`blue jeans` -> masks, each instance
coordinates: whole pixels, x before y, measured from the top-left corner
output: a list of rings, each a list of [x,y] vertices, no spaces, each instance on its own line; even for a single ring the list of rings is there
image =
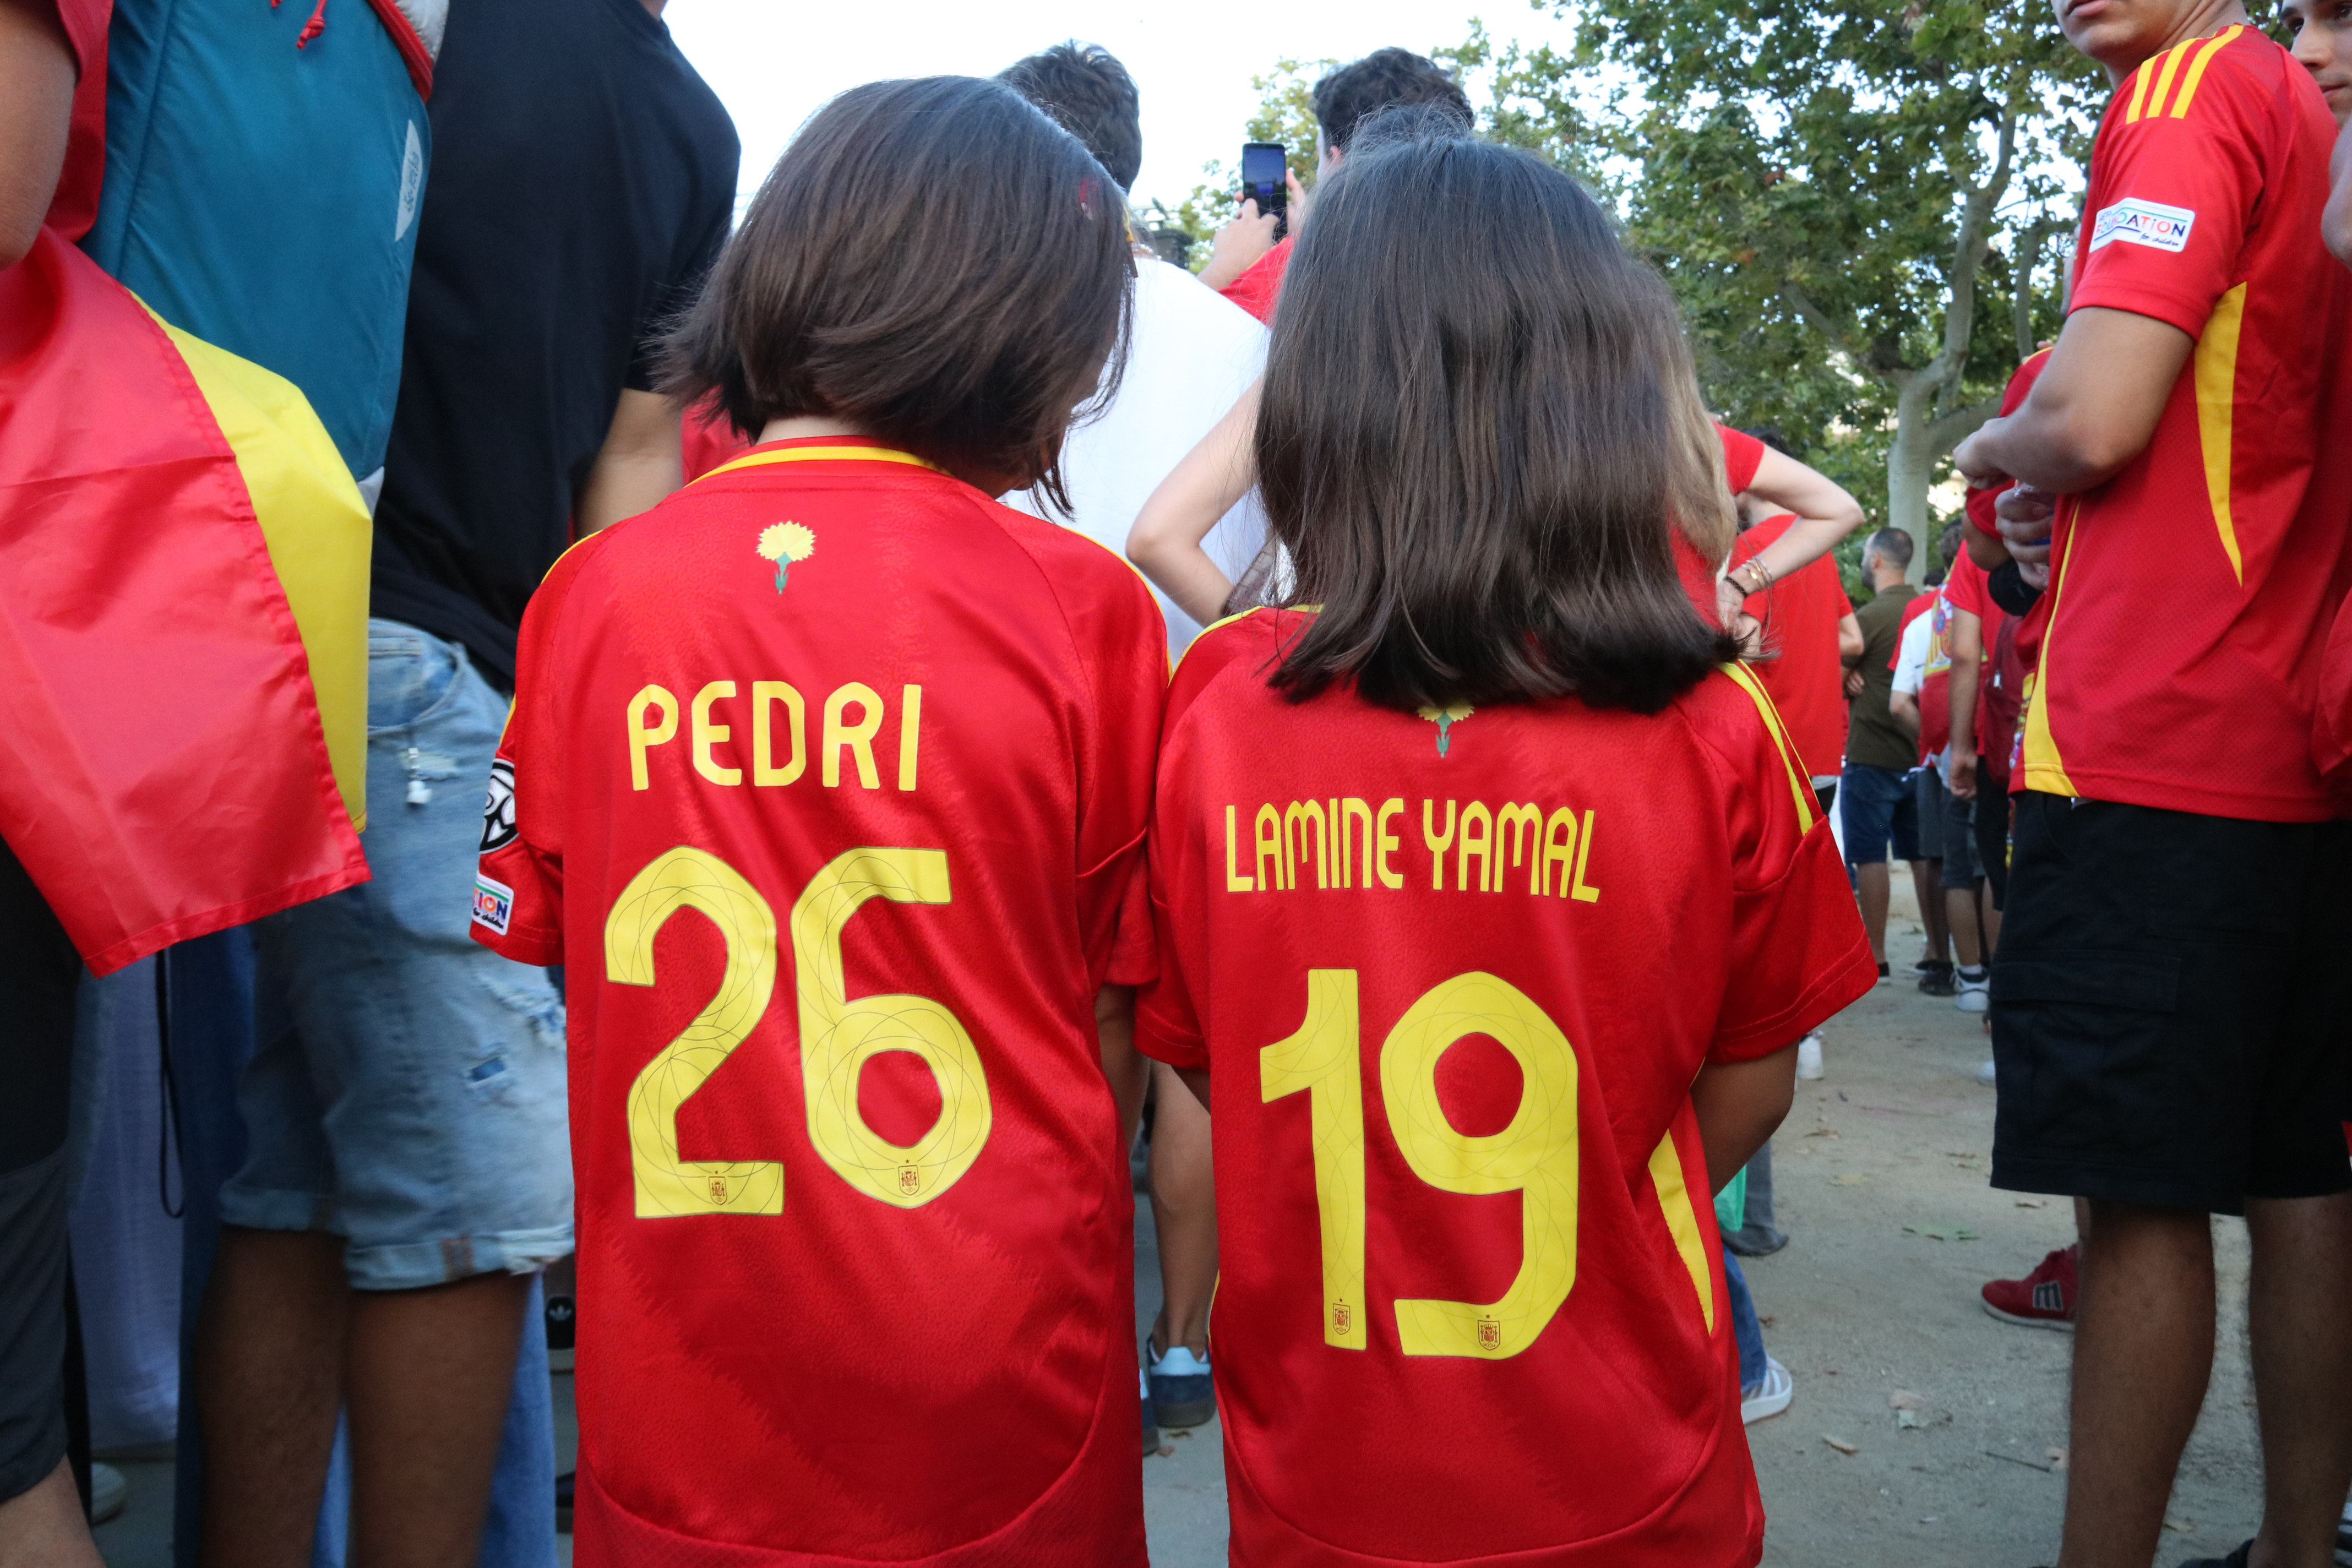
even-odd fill
[[[1845,858],[1850,866],[1885,862],[1891,839],[1895,858],[1908,861],[1920,858],[1917,803],[1909,771],[1847,762],[1842,778],[1837,802],[1841,814]]]
[[[1723,1252],[1735,1338],[1738,1349],[1740,1385],[1743,1390],[1755,1387],[1765,1379],[1767,1360],[1759,1317],[1738,1259],[1727,1247]]]
[[[471,669],[461,648],[397,622],[371,620],[367,851],[373,880],[255,923],[261,985],[283,993],[288,1021],[263,1035],[237,1093],[248,1144],[243,1163],[221,1192],[224,1222],[253,1229],[326,1231],[347,1237],[346,1266],[353,1286],[368,1289],[418,1289],[496,1271],[531,1272],[569,1254],[572,1241],[562,999],[548,973],[490,952],[467,934],[484,799],[507,703]]]

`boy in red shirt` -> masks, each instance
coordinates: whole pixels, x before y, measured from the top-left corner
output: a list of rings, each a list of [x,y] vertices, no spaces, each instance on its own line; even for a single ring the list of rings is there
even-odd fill
[[[1139,855],[1166,667],[1162,619],[1133,572],[1083,535],[994,504],[996,493],[1055,479],[1061,436],[1118,343],[1130,275],[1122,202],[1085,149],[1003,84],[944,78],[856,88],[819,111],[783,155],[668,350],[669,390],[686,399],[711,393],[760,444],[646,514],[592,536],[561,561],[530,605],[475,894],[476,938],[526,963],[567,964],[580,1255],[578,1561],[586,1565],[1142,1568],[1127,1142],[1141,1086],[1123,988],[1151,973]]]
[[[2076,1348],[2063,1563],[2147,1562],[2210,1369],[2214,1307],[2210,1214],[2244,1213],[2254,1251],[2252,1326],[2267,1505],[2254,1563],[2324,1563],[2352,1467],[2344,1425],[2352,1396],[2352,1197],[2337,1111],[2345,1039],[2335,972],[2352,932],[2341,891],[2352,869],[2352,825],[2340,823],[2309,752],[2322,638],[2347,586],[2352,405],[2352,283],[2318,241],[2334,123],[2309,75],[2230,3],[2137,0],[2062,10],[2069,40],[2106,67],[2116,89],[2096,136],[2067,324],[2026,402],[1964,443],[1955,461],[1975,485],[2030,485],[1996,503],[2015,555],[2049,562],[2034,692],[2025,716],[2009,897],[1992,1015],[1999,1096],[1995,1184],[2089,1199]],[[2039,498],[2055,498],[2048,542],[2029,543]]]
[[[1771,703],[1720,632],[1691,616],[1673,563],[1671,494],[1690,495],[1670,409],[1696,404],[1670,300],[1575,184],[1520,152],[1462,141],[1391,142],[1360,153],[1330,183],[1297,252],[1255,426],[1255,469],[1273,529],[1298,565],[1294,601],[1211,627],[1179,667],[1164,735],[1151,843],[1162,970],[1138,1022],[1144,1047],[1202,1082],[1213,1116],[1223,1274],[1214,1317],[1234,1563],[1371,1568],[1402,1561],[1537,1568],[1744,1568],[1759,1559],[1762,1521],[1739,1418],[1718,1239],[1706,1194],[1740,1168],[1788,1107],[1796,1037],[1870,988],[1875,970],[1832,839]],[[1394,374],[1443,343],[1518,372],[1441,384]],[[1171,478],[1254,467],[1230,426]],[[1528,395],[1548,386],[1634,416],[1602,420]],[[1475,224],[1481,261],[1465,265],[1451,237]]]

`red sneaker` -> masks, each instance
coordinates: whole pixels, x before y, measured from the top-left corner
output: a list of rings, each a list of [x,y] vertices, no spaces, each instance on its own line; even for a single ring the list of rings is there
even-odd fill
[[[2021,1279],[1997,1279],[1984,1284],[1980,1292],[1985,1310],[1993,1317],[2011,1323],[2073,1331],[2079,1298],[2077,1244],[2051,1251],[2029,1275]]]

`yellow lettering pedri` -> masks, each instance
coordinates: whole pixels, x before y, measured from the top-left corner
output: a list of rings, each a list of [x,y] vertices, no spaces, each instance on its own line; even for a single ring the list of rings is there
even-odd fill
[[[921,685],[902,685],[902,709],[897,787],[900,792],[913,792],[917,786],[920,717],[923,691]]]
[[[692,760],[696,770],[703,778],[719,785],[733,786],[741,784],[741,769],[719,765],[713,754],[712,746],[731,741],[731,727],[712,722],[711,709],[714,702],[734,698],[737,688],[733,681],[716,681],[706,684],[697,694],[691,704]]]
[[[859,682],[849,682],[829,694],[824,709],[821,747],[822,782],[825,787],[839,787],[841,773],[841,750],[845,746],[854,752],[858,783],[868,791],[880,786],[871,742],[884,718],[882,700],[872,689]],[[853,703],[860,707],[860,720],[854,725],[843,724],[844,711]]]
[[[805,707],[800,693],[792,685],[780,681],[755,681],[752,686],[752,764],[754,786],[786,786],[800,778],[805,771]],[[788,711],[791,756],[782,767],[775,765],[772,705],[781,702]]]
[[[640,792],[650,787],[646,754],[651,747],[667,742],[675,736],[679,711],[675,695],[658,685],[648,684],[633,696],[627,707],[627,731],[630,748],[632,788]],[[655,725],[646,723],[646,714],[656,710],[662,715]]]

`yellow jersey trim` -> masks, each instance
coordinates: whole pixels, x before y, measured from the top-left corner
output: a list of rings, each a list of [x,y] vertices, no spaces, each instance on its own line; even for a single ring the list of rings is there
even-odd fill
[[[2178,72],[2192,48],[2192,45],[2183,44],[2167,50],[2162,58],[2162,65],[2148,102],[2147,114],[2152,118],[2161,114],[2167,96],[2170,90]]]
[[[692,482],[698,483],[706,479],[740,469],[780,463],[810,460],[866,460],[914,466],[942,473],[939,466],[908,453],[887,448],[862,447],[790,447],[748,453],[708,471]]]
[[[2211,511],[2221,546],[2242,587],[2244,581],[2242,553],[2234,531],[2231,500],[2233,418],[2237,360],[2247,285],[2240,282],[2221,297],[2194,350],[2194,381],[2202,462]]]
[[[1267,606],[1253,606],[1248,609],[1221,618],[1205,626],[1186,647],[1182,654],[1178,657],[1171,667],[1171,679],[1181,670],[1183,660],[1213,633],[1227,626],[1234,624],[1258,613]]]
[[[2233,25],[2200,47],[2170,110],[2170,118],[2186,118],[2202,76],[2211,59],[2243,30],[2242,26]]]
[[[1801,832],[1811,830],[1818,819],[1815,800],[1811,792],[1809,777],[1800,766],[1792,743],[1789,741],[1775,705],[1756,677],[1744,664],[1733,663],[1719,667],[1750,699],[1774,741],[1789,777]]]
[[[2040,792],[2073,797],[2079,794],[2066,774],[2049,720],[2048,687],[2053,648],[2065,578],[2071,561],[2071,552],[2060,561],[2058,572],[2050,587],[2050,613],[2027,700],[2022,757],[2027,785]],[[2078,501],[2072,496],[2061,499],[2061,509],[2079,509]]]
[[[1670,1129],[1651,1154],[1648,1165],[1671,1237],[1696,1289],[1705,1323],[1711,1335],[1715,1326],[1712,1268],[1703,1241],[1694,1197],[1688,1184],[1680,1155]]]

